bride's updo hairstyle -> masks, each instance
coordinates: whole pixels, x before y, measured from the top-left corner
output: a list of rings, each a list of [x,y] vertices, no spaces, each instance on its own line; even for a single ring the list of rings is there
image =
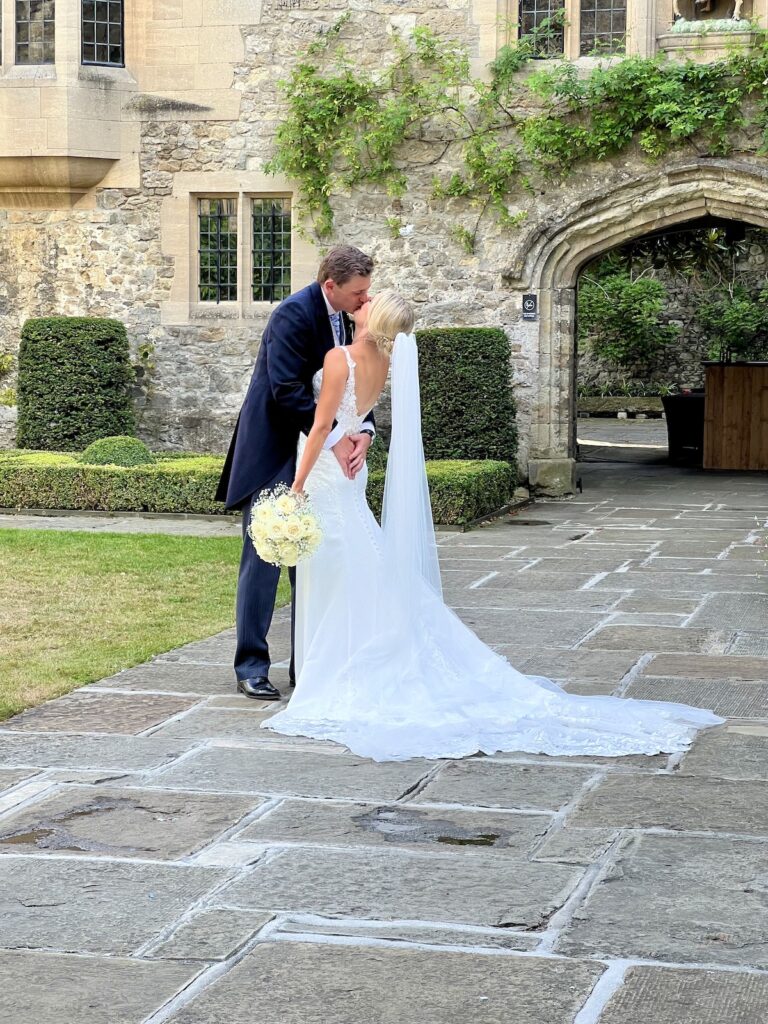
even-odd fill
[[[396,336],[400,333],[409,334],[413,329],[415,318],[412,307],[401,294],[392,289],[387,289],[374,296],[371,302],[367,328],[369,335],[381,352],[391,355]]]

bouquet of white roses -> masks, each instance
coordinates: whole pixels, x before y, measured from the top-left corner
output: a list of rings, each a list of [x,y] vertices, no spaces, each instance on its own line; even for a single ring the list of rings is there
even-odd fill
[[[262,492],[252,507],[251,518],[248,531],[257,553],[263,561],[280,566],[293,566],[314,553],[322,540],[322,533],[318,518],[313,511],[308,498],[291,490],[283,483],[271,490]]]

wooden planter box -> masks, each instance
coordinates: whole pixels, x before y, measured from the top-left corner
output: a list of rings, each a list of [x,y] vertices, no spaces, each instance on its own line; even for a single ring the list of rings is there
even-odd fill
[[[704,469],[768,470],[768,362],[726,364],[706,363],[704,454]]]

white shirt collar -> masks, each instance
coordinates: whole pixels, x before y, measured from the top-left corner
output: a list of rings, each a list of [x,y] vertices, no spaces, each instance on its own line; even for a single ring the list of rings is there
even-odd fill
[[[335,316],[336,312],[329,301],[324,289],[321,285],[321,290],[322,294],[329,316]]]

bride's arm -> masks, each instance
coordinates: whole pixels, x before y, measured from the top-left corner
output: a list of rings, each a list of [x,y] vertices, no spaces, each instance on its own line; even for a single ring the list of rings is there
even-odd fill
[[[314,422],[309,434],[292,487],[294,491],[303,491],[306,480],[319,456],[330,433],[342,399],[349,371],[345,356],[341,348],[335,348],[328,352],[324,361],[322,385],[315,412]]]

